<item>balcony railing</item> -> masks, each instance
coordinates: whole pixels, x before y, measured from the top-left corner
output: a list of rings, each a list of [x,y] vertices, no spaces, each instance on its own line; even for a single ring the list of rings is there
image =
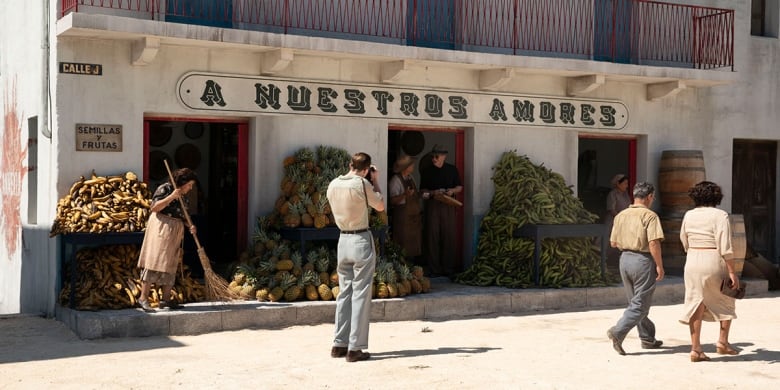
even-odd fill
[[[733,68],[734,10],[642,0],[62,0],[61,16],[71,12],[98,13],[189,24],[312,36],[336,38],[479,52],[571,58],[660,66],[686,67],[704,69]]]

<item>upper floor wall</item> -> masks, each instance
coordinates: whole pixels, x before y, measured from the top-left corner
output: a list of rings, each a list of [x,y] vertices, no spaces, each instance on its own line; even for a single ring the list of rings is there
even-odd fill
[[[641,65],[703,69],[724,68],[734,71],[734,10],[730,9],[640,0],[315,0],[61,0],[61,16],[74,12],[107,14],[142,19],[245,30],[373,42],[464,51],[514,55],[569,58]]]

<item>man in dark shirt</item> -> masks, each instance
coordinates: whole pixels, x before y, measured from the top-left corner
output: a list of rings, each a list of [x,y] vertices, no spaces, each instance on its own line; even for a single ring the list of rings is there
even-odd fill
[[[421,172],[421,193],[426,201],[425,210],[425,237],[424,241],[429,269],[432,277],[443,275],[452,276],[461,271],[462,266],[460,260],[456,258],[456,249],[457,245],[456,232],[457,223],[456,218],[457,207],[441,201],[442,196],[453,197],[463,189],[458,171],[456,167],[445,162],[448,151],[439,145],[435,145],[431,151],[432,165],[428,168]]]

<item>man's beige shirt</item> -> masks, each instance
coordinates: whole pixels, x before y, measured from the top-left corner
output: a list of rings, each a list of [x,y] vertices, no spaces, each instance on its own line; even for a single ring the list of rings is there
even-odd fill
[[[657,214],[651,210],[641,205],[632,205],[615,216],[615,217],[609,241],[617,243],[617,247],[621,250],[627,250],[641,252],[649,252],[649,242],[655,240],[663,240],[664,236],[660,220]]]
[[[372,184],[367,180],[361,177],[349,174],[340,176],[333,180],[329,185],[327,192],[327,196],[336,224],[340,230],[344,230],[348,231],[365,229],[369,227],[369,210],[368,206],[375,208],[383,204],[383,199],[380,193],[374,192]]]

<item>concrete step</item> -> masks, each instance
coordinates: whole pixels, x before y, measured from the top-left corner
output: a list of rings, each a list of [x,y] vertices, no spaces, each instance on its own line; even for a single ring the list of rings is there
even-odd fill
[[[56,317],[82,339],[96,339],[110,337],[134,337],[188,335],[253,328],[283,328],[291,326],[330,323],[334,321],[335,301],[304,301],[291,303],[281,302],[234,301],[230,302],[207,302],[186,304],[183,309],[166,312],[146,313],[139,309],[107,310],[95,312],[74,310],[60,305],[56,309]],[[452,283],[446,278],[433,278],[431,292],[399,298],[373,300],[372,305],[371,321],[444,320],[450,318],[491,315],[510,315],[523,313],[556,310],[577,311],[625,306],[627,302],[622,284],[609,287],[546,289],[511,289],[500,287],[475,287]],[[682,303],[684,296],[684,282],[681,276],[669,276],[657,285],[653,305],[670,305]],[[760,296],[768,292],[768,281],[760,279],[745,279],[748,284],[747,297]]]

